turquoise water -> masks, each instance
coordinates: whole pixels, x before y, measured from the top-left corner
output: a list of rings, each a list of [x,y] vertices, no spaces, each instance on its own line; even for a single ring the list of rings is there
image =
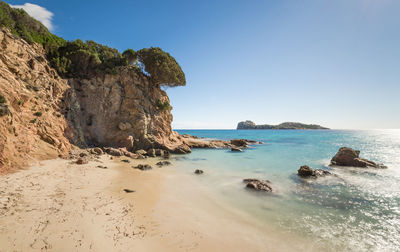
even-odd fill
[[[318,245],[334,251],[400,251],[400,130],[349,131],[297,130],[177,130],[181,134],[187,134],[209,138],[224,139],[243,138],[261,141],[266,144],[253,146],[241,153],[236,153],[225,150],[198,149],[187,155],[175,157],[178,169],[190,173],[199,168],[206,172],[198,179],[205,189],[212,191],[233,207],[248,213],[264,225],[276,227],[281,233],[290,233],[310,238]],[[386,165],[388,169],[373,169],[329,167],[329,161],[342,145],[361,150],[361,156]],[[273,194],[257,193],[245,190],[242,182],[243,178],[257,178],[270,180],[275,191]],[[297,177],[297,169],[304,164],[314,168],[326,169],[337,175],[316,179],[304,180]]]

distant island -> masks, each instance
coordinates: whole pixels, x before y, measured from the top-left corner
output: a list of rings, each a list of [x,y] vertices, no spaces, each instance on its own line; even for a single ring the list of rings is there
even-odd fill
[[[323,127],[319,125],[313,124],[306,124],[295,122],[285,122],[278,125],[270,125],[266,124],[262,125],[257,125],[253,122],[249,120],[246,121],[238,122],[237,129],[323,129],[325,130],[330,128]]]

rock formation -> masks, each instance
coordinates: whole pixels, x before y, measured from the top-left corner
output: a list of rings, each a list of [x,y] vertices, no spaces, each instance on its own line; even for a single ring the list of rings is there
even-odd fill
[[[270,125],[266,124],[262,125],[257,125],[253,122],[249,120],[246,121],[238,122],[237,129],[328,129],[328,128],[313,124],[306,124],[295,122],[285,122],[278,125]]]
[[[54,158],[66,155],[72,147],[69,140],[65,135],[69,124],[62,114],[61,106],[64,94],[69,87],[67,80],[62,79],[55,70],[51,68],[45,56],[45,52],[41,46],[36,44],[31,45],[12,34],[7,30],[0,28],[0,94],[6,99],[2,106],[7,108],[7,113],[3,113],[0,117],[0,173],[10,171],[27,165],[34,160]]]
[[[331,159],[331,165],[341,166],[362,167],[384,168],[388,168],[382,164],[378,164],[372,161],[363,158],[359,158],[360,152],[359,150],[355,150],[351,148],[345,147],[341,147],[343,148],[340,148],[336,155]]]
[[[244,179],[243,182],[246,183],[246,188],[247,188],[258,191],[272,192],[273,190],[271,186],[270,185],[271,182],[268,180],[250,179]]]
[[[304,165],[299,168],[298,173],[299,176],[305,178],[310,177],[314,178],[323,176],[327,175],[331,175],[332,174],[328,171],[320,169],[313,169],[306,165]]]

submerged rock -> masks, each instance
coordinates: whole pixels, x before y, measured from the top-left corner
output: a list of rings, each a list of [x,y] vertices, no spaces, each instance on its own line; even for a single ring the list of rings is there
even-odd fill
[[[298,175],[302,177],[319,177],[327,175],[331,175],[332,174],[328,171],[320,169],[313,169],[306,165],[304,165],[300,167],[298,171]]]
[[[247,147],[248,143],[246,139],[233,139],[229,142],[233,145],[241,147]]]
[[[362,158],[359,157],[360,152],[359,150],[355,150],[351,148],[346,147],[342,147],[331,160],[331,165],[344,166],[359,167],[363,167],[384,168],[388,168],[382,164],[378,164],[372,161]]]
[[[231,150],[233,152],[242,152],[243,150],[239,148],[235,147],[232,147]]]
[[[247,188],[258,191],[272,192],[273,191],[271,186],[270,185],[271,182],[268,180],[250,179],[244,179],[243,182],[246,183],[246,188]]]
[[[202,174],[205,172],[203,170],[197,169],[196,169],[194,173],[197,174]]]
[[[147,164],[140,164],[135,167],[132,168],[143,170],[149,170],[153,168],[149,165]]]

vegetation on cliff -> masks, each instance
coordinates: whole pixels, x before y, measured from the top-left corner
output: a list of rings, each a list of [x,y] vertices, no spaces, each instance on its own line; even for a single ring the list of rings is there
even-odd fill
[[[328,128],[313,124],[306,124],[295,122],[285,122],[278,125],[270,125],[266,124],[262,125],[257,125],[253,122],[249,120],[246,120],[248,121],[239,122],[237,126],[237,129],[328,129]]]
[[[83,42],[82,40],[68,41],[51,33],[43,24],[31,17],[22,9],[11,8],[6,2],[0,2],[0,26],[7,28],[15,35],[22,38],[29,43],[38,43],[42,45],[46,51],[48,59],[53,67],[57,70],[59,74],[65,77],[70,77],[87,78],[97,74],[116,74],[118,67],[132,65],[145,74],[149,76],[153,84],[158,86],[165,85],[172,87],[177,86],[182,86],[186,84],[185,76],[181,68],[174,58],[168,53],[159,48],[148,48],[140,50],[136,53],[133,49],[128,49],[121,54],[117,49],[111,48],[92,41]]]
[[[146,48],[138,51],[138,58],[140,62],[144,64],[144,72],[148,73],[152,79],[155,85],[166,85],[171,87],[180,86],[184,86],[186,83],[185,75],[181,68],[174,58],[170,54],[165,52],[161,49],[156,47],[152,47],[148,49]]]
[[[23,9],[12,8],[6,3],[2,1],[0,3],[0,25],[9,29],[13,34],[18,36],[22,38],[29,43],[35,42],[41,44],[45,48],[47,52],[50,52],[58,49],[61,45],[65,44],[65,40],[49,32],[49,31],[43,24],[29,16]]]

